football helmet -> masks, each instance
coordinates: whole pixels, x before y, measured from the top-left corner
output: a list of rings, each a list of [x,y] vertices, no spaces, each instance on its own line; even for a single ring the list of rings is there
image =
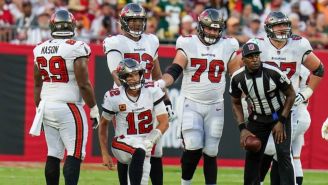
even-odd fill
[[[143,7],[140,5],[136,3],[130,3],[123,7],[123,8],[121,11],[119,16],[120,18],[121,29],[123,30],[133,37],[138,37],[145,31],[146,27],[147,20],[146,13]],[[129,27],[128,22],[132,19],[141,19],[142,21],[142,25],[138,25],[131,27]]]
[[[143,86],[145,81],[144,78],[144,71],[145,71],[139,63],[135,60],[130,58],[126,58],[120,62],[116,70],[118,74],[119,79],[122,85],[126,88],[128,88],[132,90],[138,90]],[[130,73],[134,72],[137,71],[138,71],[140,76],[140,80],[137,82],[130,84],[132,83],[128,83],[127,78]]]
[[[198,36],[199,36],[201,40],[210,45],[215,43],[219,40],[221,36],[225,26],[223,17],[224,16],[220,15],[219,11],[213,8],[212,8],[204,10],[199,16],[198,19],[198,28],[197,26]],[[212,35],[205,32],[204,29],[205,27],[214,28],[218,30],[218,35]]]
[[[287,16],[284,13],[280,12],[271,12],[267,17],[264,24],[265,24],[264,27],[267,34],[267,37],[278,41],[282,41],[286,40],[292,35],[291,26],[291,22]],[[287,29],[284,30],[274,31],[273,28],[275,25],[279,25],[281,24],[285,24],[287,25]]]
[[[66,10],[58,10],[51,16],[50,23],[51,36],[54,37],[60,37],[69,38],[74,36],[75,35],[74,31],[76,26],[76,21],[73,15],[73,14]]]

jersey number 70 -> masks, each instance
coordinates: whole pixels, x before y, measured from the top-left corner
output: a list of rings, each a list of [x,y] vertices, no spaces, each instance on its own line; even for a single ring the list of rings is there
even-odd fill
[[[222,73],[224,70],[224,62],[221,60],[212,60],[212,61],[208,63],[207,60],[208,59],[202,59],[192,58],[191,61],[191,67],[195,67],[199,66],[199,67],[194,74],[195,75],[192,75],[191,81],[196,82],[200,82],[200,77],[202,73],[206,71],[207,67],[207,65],[209,65],[208,74],[208,79],[213,83],[219,83],[221,79]]]

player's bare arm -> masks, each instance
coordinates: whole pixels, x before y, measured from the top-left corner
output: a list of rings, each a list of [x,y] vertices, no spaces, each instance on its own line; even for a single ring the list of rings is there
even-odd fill
[[[78,58],[74,63],[74,67],[75,77],[80,90],[82,96],[87,105],[91,108],[95,106],[96,105],[96,101],[93,89],[91,83],[89,79],[88,70],[88,58],[86,57],[81,57],[83,58]]]
[[[108,120],[102,116],[100,120],[99,128],[98,133],[99,140],[101,151],[103,163],[104,167],[105,166],[110,170],[115,170],[115,166],[113,162],[112,158],[109,153],[108,144],[108,129],[110,121],[111,120]]]
[[[41,76],[39,72],[39,70],[37,66],[38,65],[34,65],[34,101],[36,106],[38,106],[40,101],[41,101],[41,100],[40,96],[43,83],[42,80]]]
[[[158,129],[160,130],[162,134],[164,134],[166,130],[167,130],[169,126],[168,121],[168,114],[162,114],[157,116],[156,115],[156,119],[157,119],[159,123],[157,127],[155,128]]]
[[[154,64],[152,72],[152,77],[154,81],[158,80],[162,78],[162,73],[160,67],[159,61],[158,58],[154,60],[153,63]]]
[[[317,87],[324,74],[324,67],[319,58],[312,52],[311,53],[307,55],[306,59],[304,60],[303,65],[307,68],[312,72],[312,76],[311,74],[310,79],[308,86],[309,87],[313,90]]]
[[[167,70],[165,74],[163,75],[162,79],[164,82],[164,87],[168,87],[171,86],[180,75],[187,64],[187,60],[186,55],[182,52],[184,51],[178,50],[175,57],[173,62]],[[161,85],[160,86],[161,88]]]
[[[231,77],[232,75],[232,74],[242,66],[241,54],[238,54],[238,56],[235,52],[233,55],[234,55],[232,59],[229,62],[227,66],[228,66],[228,72]]]
[[[121,84],[117,74],[117,71],[115,70],[111,73],[114,81],[117,86],[121,86]]]
[[[245,125],[243,110],[241,101],[241,97],[238,98],[231,96],[232,103],[232,107],[235,118],[237,121],[238,127],[240,131],[240,145],[241,147],[245,147],[245,141],[248,136],[255,136],[255,135],[251,133],[247,128],[246,130],[246,123]]]

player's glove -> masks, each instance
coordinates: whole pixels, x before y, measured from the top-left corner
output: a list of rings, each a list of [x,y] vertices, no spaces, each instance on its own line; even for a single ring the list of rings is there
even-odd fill
[[[149,139],[145,139],[143,142],[143,143],[145,147],[146,152],[146,156],[150,156],[152,151],[152,149],[154,145]]]
[[[170,100],[165,100],[164,102],[169,118],[169,122],[172,122],[176,117],[176,116],[172,108],[172,104]]]
[[[100,120],[99,111],[97,105],[96,105],[90,109],[90,118],[93,122],[92,127],[93,129],[97,129],[99,125],[100,122],[98,121]]]
[[[303,102],[309,99],[311,96],[313,92],[313,91],[310,87],[306,87],[303,91],[298,93],[296,96],[294,104],[294,106],[297,106]]]
[[[158,129],[153,129],[146,137],[143,142],[146,149],[146,153],[148,157],[151,153],[152,149],[154,145],[155,144],[156,144],[161,137],[162,136],[162,132]]]
[[[155,87],[161,87],[159,88],[164,89],[166,86],[166,82],[162,79],[155,81],[154,84]]]
[[[328,141],[328,117],[324,123],[323,123],[321,131],[322,137],[324,139]]]

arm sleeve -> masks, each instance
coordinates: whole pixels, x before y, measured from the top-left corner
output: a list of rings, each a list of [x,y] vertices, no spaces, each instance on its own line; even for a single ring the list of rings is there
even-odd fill
[[[123,60],[123,58],[121,54],[122,53],[120,53],[116,51],[111,51],[107,53],[107,64],[109,69],[111,73],[115,70],[116,70],[117,66],[118,66],[119,62]]]

